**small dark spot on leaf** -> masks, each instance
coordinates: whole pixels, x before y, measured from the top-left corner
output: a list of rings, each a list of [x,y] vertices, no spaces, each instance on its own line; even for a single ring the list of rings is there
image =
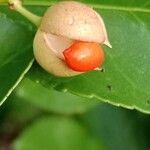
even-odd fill
[[[108,90],[111,91],[112,90],[112,86],[111,85],[107,85]]]
[[[147,103],[150,104],[150,100],[147,100]]]
[[[8,3],[8,5],[10,9],[14,9],[14,3]]]
[[[105,71],[104,67],[103,69],[102,67],[101,72],[104,73]]]

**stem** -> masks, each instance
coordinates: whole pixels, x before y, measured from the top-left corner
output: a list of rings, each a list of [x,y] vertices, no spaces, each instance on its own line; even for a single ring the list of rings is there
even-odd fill
[[[32,13],[23,7],[18,7],[17,11],[24,16],[30,21],[38,27],[39,26],[41,21],[41,17],[38,16]]]
[[[28,19],[28,20],[34,24],[38,27],[40,25],[41,21],[41,19],[42,17],[36,15],[31,12],[25,8],[23,6],[21,1],[19,0],[8,0],[8,2],[10,9],[12,9],[18,12]]]

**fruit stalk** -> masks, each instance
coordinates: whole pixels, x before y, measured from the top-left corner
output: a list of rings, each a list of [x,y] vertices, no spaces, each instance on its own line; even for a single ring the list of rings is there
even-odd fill
[[[9,8],[18,12],[25,17],[31,22],[37,26],[38,28],[39,24],[40,26],[41,20],[42,17],[36,15],[31,12],[24,7],[23,8],[22,1],[20,0],[8,0],[8,2]]]

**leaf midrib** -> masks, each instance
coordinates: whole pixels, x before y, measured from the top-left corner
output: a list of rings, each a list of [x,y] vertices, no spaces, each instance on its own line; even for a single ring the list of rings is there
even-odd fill
[[[150,13],[150,9],[137,7],[130,7],[116,6],[106,5],[96,4],[88,3],[88,5],[89,5],[96,9],[109,10],[123,11],[132,12],[139,12],[146,13]],[[28,1],[26,2],[25,0],[24,5],[33,6],[49,6],[54,4],[57,2],[43,1]],[[7,3],[0,3],[0,5],[7,5]]]
[[[14,84],[9,90],[0,102],[0,106],[3,104],[8,97],[18,85],[24,77],[25,75],[29,70],[31,68],[34,61],[34,58],[32,58],[29,62],[27,66],[23,71],[16,82]]]

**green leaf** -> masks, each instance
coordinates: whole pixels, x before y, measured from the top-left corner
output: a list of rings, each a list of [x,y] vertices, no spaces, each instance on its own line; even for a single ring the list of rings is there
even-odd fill
[[[0,149],[1,149],[2,140],[7,140],[5,139],[1,139],[2,138],[2,134],[6,136],[8,136],[5,134],[14,134],[11,132],[17,133],[25,126],[33,120],[40,117],[44,114],[41,110],[27,102],[22,100],[14,95],[15,94],[11,94],[11,95],[7,100],[2,106],[0,110]],[[15,136],[17,135],[11,135],[15,137]]]
[[[99,102],[93,99],[87,99],[74,95],[70,93],[59,92],[52,89],[53,88],[48,89],[42,86],[38,82],[34,82],[30,80],[25,78],[17,88],[15,91],[15,95],[21,99],[25,100],[26,101],[30,103],[28,104],[33,104],[39,108],[43,109],[47,111],[66,114],[78,113],[82,113],[91,108],[95,106]]]
[[[12,142],[25,127],[36,119],[40,117],[45,115],[45,112],[42,111],[35,106],[15,96],[14,93],[12,93],[4,104],[1,106],[0,111],[0,149],[7,149],[9,148]]]
[[[98,141],[90,135],[84,127],[79,123],[73,119],[69,118],[59,117],[49,117],[41,119],[40,119],[25,130],[23,132],[19,138],[15,141],[14,146],[14,150],[47,150],[51,149],[62,150],[84,150],[82,149],[91,150],[104,150]]]
[[[149,58],[150,54],[150,14],[150,8],[149,1],[144,2],[139,0],[125,1],[116,1],[112,0],[99,2],[98,0],[91,1],[83,0],[87,3],[91,3],[102,16],[105,22],[113,49],[110,49],[104,46],[105,56],[105,62],[103,66],[105,72],[93,72],[78,76],[66,79],[54,77],[46,73],[39,67],[35,65],[28,77],[35,81],[37,80],[47,88],[54,87],[59,90],[67,90],[72,93],[82,96],[91,98],[95,97],[100,100],[106,102],[110,103],[117,106],[122,106],[131,109],[137,109],[141,111],[146,113],[150,113],[150,72],[149,68],[150,60]],[[49,2],[48,0],[42,2],[38,0],[30,1],[32,0],[25,0],[25,5],[30,6],[31,10],[43,10],[44,6],[47,7]]]
[[[126,10],[124,9],[128,10],[131,9],[131,11],[142,9],[143,11],[143,7],[145,11],[146,8],[150,8],[150,5],[149,0],[144,1],[138,0],[131,0],[133,1],[127,0],[120,0],[122,1],[110,0],[106,1],[104,0],[98,1],[100,0],[81,0],[79,1],[84,2],[94,6],[94,7],[99,8],[106,9],[104,8],[109,9],[107,8],[112,9],[114,9],[119,10],[117,9]],[[35,0],[37,1],[39,0]]]
[[[93,109],[83,116],[82,117],[84,121],[84,125],[89,127],[89,129],[101,142],[105,147],[108,150],[117,150],[115,149],[122,150],[145,150],[150,148],[149,137],[149,130],[150,120],[149,116],[144,114],[138,113],[135,111],[131,111],[119,108],[116,108],[112,106],[108,105],[101,104]]]
[[[16,22],[10,19],[3,14],[0,14],[0,86],[0,105],[3,103],[13,90],[18,84],[30,67],[32,63],[32,56],[33,58],[32,51],[32,45],[31,45],[33,37],[33,32],[31,26],[25,24],[21,22]]]
[[[37,80],[48,88],[52,86],[59,90],[67,90],[72,93],[80,96],[92,98],[94,97],[102,101],[110,103],[117,106],[122,106],[131,109],[138,109],[138,110],[146,113],[150,113],[150,71],[149,67],[150,61],[149,57],[150,55],[150,10],[143,7],[143,3],[138,1],[137,5],[128,4],[113,1],[113,5],[108,1],[108,6],[105,0],[105,6],[100,4],[100,2],[95,1],[94,5],[97,9],[96,10],[101,14],[104,19],[108,32],[111,43],[114,48],[110,49],[105,46],[103,47],[105,52],[105,62],[103,66],[105,72],[95,71],[67,79],[54,77],[45,73],[42,69],[35,66],[28,77],[33,80]],[[133,2],[136,3],[136,1]]]

